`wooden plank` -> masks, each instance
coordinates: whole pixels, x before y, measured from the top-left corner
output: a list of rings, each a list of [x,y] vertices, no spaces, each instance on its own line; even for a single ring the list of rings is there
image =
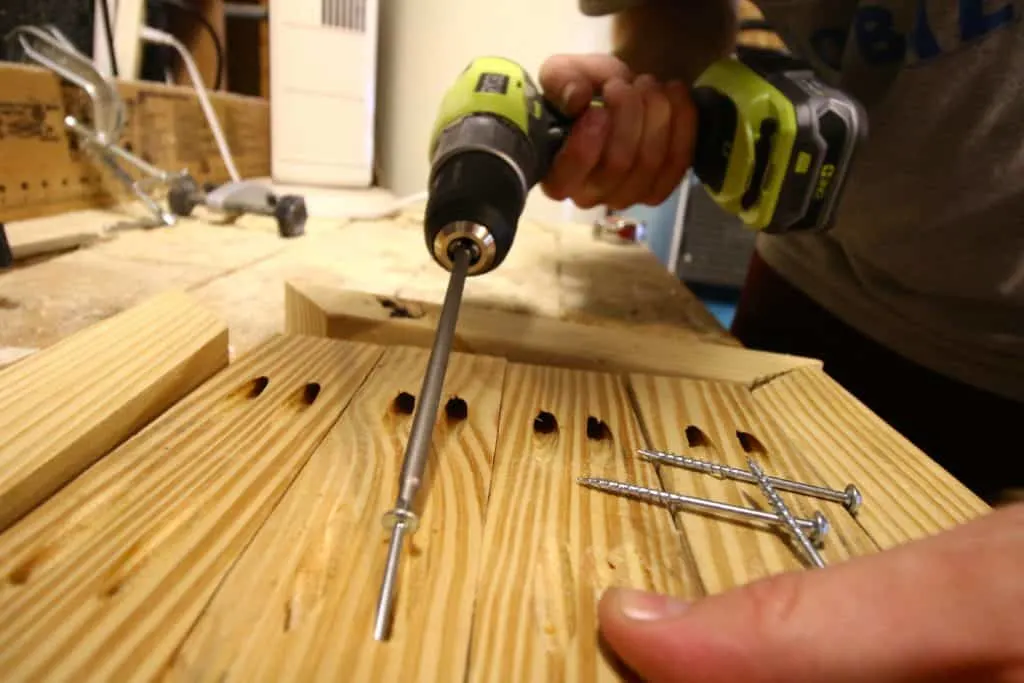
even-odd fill
[[[504,357],[509,361],[597,371],[643,372],[736,382],[751,386],[798,367],[821,367],[818,360],[750,350],[727,345],[697,342],[685,328],[679,335],[655,334],[642,328],[597,326],[476,307],[467,301],[461,309],[455,340],[456,350]],[[439,305],[340,289],[303,280],[291,280],[285,285],[286,331],[382,344],[399,344],[429,347],[432,342],[440,309]]]
[[[110,224],[106,213],[98,211],[88,210],[53,216],[49,216],[6,224],[6,228],[9,244],[14,260],[18,261],[45,254],[69,250],[95,243],[107,237],[106,227]]]
[[[447,419],[444,409],[434,433],[433,466],[420,529],[407,544],[401,571],[392,640],[380,645],[370,638],[387,543],[380,517],[392,506],[412,416],[395,410],[394,401],[399,392],[417,393],[428,357],[426,350],[397,348],[389,350],[228,577],[176,657],[168,679],[186,681],[300,681],[325,680],[459,681],[464,679],[487,494],[498,425],[504,360],[453,354],[446,379],[444,401],[455,395],[467,402],[468,417]]]
[[[990,509],[984,502],[819,369],[802,369],[771,381],[753,392],[755,400],[772,414],[803,453],[814,454],[815,467],[832,487],[853,481],[861,490],[867,503],[857,518],[879,547],[887,548],[937,533],[987,513]]]
[[[0,537],[0,592],[0,667],[6,681],[71,680],[154,680],[164,669],[220,583],[380,357],[379,348],[304,337],[277,338],[221,372]]]
[[[0,133],[0,222],[54,215],[77,209],[108,207],[119,201],[135,201],[130,193],[84,151],[64,127],[63,117],[70,112],[90,121],[91,106],[83,90],[62,83],[54,73],[38,67],[7,63],[0,65]],[[199,182],[225,182],[229,177],[195,93],[190,87],[139,81],[118,82],[118,90],[125,103],[127,120],[120,144],[158,167],[170,171],[188,169]],[[226,136],[242,177],[269,177],[269,106],[265,99],[211,91],[210,98]]]
[[[616,664],[604,655],[597,632],[597,600],[606,587],[615,585],[654,590],[686,598],[694,597],[700,582],[686,563],[681,540],[666,510],[582,488],[575,481],[580,476],[606,477],[657,486],[654,470],[630,455],[643,442],[622,381],[613,375],[514,364],[506,373],[499,437],[488,504],[468,678],[474,681],[514,681],[619,680]],[[537,432],[533,423],[541,410],[553,414],[558,429],[550,433]],[[603,421],[610,433],[595,441],[586,436],[590,416]]]
[[[182,290],[214,278],[226,269],[219,267],[166,263],[156,266],[151,262],[130,261],[113,257],[89,248],[61,255],[42,262],[0,273],[0,345],[39,348],[48,347],[89,326],[138,305],[152,297],[169,290]]]
[[[748,389],[732,384],[639,375],[629,377],[638,415],[645,428],[650,447],[746,469],[748,455],[752,455],[768,474],[814,484],[824,483],[809,463],[813,451],[797,452],[771,417],[754,403]],[[807,566],[797,550],[791,547],[785,533],[766,524],[679,511],[677,521],[684,530],[708,594],[714,594],[779,572],[796,570]],[[821,510],[832,526],[821,554],[828,564],[877,550],[874,544],[845,509],[836,503],[785,493],[780,494],[796,515],[806,518]],[[726,480],[673,467],[659,466],[659,474],[666,490],[741,506],[772,510],[756,485]],[[865,504],[878,505],[874,499]]]
[[[567,320],[595,324],[609,320],[633,324],[666,323],[692,331],[698,340],[741,346],[692,292],[664,267],[646,244],[622,245],[595,239],[590,230],[573,226],[558,233],[557,272],[561,307],[568,310]]]
[[[0,371],[0,515],[0,530],[6,528],[227,364],[227,328],[218,318],[185,295],[173,292],[154,298],[131,310],[108,319]]]
[[[216,45],[208,32],[191,12],[181,12],[172,7],[169,21],[171,32],[186,46],[193,58],[206,87],[212,91],[217,81],[217,54]],[[192,5],[193,10],[202,16],[213,28],[224,52],[221,68],[222,81],[221,88],[226,90],[228,65],[233,50],[229,50],[228,45],[224,11],[224,0],[200,0]],[[175,82],[185,85],[192,85],[192,80],[182,60],[174,59]]]
[[[114,46],[119,74],[128,81],[138,78],[141,72],[142,46],[139,36],[141,26],[146,22],[146,9],[144,0],[119,0],[115,3],[116,9],[116,17],[114,23]]]

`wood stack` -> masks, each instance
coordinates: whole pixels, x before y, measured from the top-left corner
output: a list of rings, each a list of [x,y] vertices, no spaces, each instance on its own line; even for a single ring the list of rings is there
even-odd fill
[[[660,508],[580,488],[577,476],[599,476],[750,506],[759,504],[755,486],[655,466],[634,456],[637,447],[670,449],[741,467],[752,453],[770,474],[841,488],[854,481],[865,496],[856,518],[839,505],[786,496],[801,516],[820,508],[834,524],[823,553],[831,564],[921,538],[987,513],[985,505],[828,378],[817,362],[678,340],[679,353],[651,359],[612,329],[601,329],[606,345],[582,324],[556,329],[505,326],[500,341],[473,330],[471,309],[446,382],[444,401],[459,398],[465,410],[443,410],[436,426],[425,515],[403,562],[393,640],[378,644],[371,639],[373,608],[386,548],[380,517],[392,502],[412,412],[403,392],[415,396],[429,354],[416,327],[429,324],[430,306],[347,293],[330,298],[292,282],[288,299],[288,329],[229,365],[224,324],[184,295],[170,293],[88,329],[0,371],[0,508],[0,668],[6,681],[71,680],[496,680],[604,680],[620,678],[596,637],[596,601],[606,586],[623,585],[697,598],[804,565],[779,533],[769,528]],[[566,345],[577,344],[582,363],[564,367]]]

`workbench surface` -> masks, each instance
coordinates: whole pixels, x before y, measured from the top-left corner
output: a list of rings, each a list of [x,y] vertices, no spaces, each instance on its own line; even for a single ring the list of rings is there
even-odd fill
[[[284,280],[301,281],[305,276],[346,289],[440,303],[448,275],[429,259],[421,232],[422,207],[413,207],[385,219],[365,220],[310,218],[304,236],[289,240],[278,237],[273,219],[247,215],[229,226],[210,216],[185,219],[168,229],[110,231],[96,242],[70,252],[28,259],[0,276],[0,365],[25,350],[44,348],[74,332],[168,289],[186,289],[229,322],[232,355],[242,354],[284,327]],[[596,324],[651,325],[661,333],[737,344],[702,304],[642,245],[617,245],[595,240],[589,225],[554,225],[525,220],[510,256],[499,270],[466,283],[466,301],[476,305]],[[89,210],[9,226],[17,231],[15,246],[28,235],[50,233],[96,233],[131,216],[117,211]]]

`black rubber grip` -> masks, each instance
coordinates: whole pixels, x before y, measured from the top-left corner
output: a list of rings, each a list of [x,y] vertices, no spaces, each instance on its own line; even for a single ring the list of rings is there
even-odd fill
[[[473,222],[487,227],[495,241],[496,253],[490,269],[497,267],[509,253],[514,240],[517,225],[525,204],[525,193],[519,176],[506,160],[495,154],[479,150],[467,150],[455,153],[437,167],[432,175],[424,223],[427,250],[433,253],[433,243],[438,233],[450,224],[459,221]]]

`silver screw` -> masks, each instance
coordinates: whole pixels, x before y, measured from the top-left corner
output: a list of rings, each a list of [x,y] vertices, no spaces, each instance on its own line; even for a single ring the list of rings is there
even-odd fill
[[[726,479],[758,484],[758,479],[748,471],[742,469],[685,456],[659,451],[639,449],[638,453],[649,460]],[[775,477],[767,476],[769,483],[776,489],[806,495],[840,503],[852,514],[856,513],[863,501],[862,495],[854,484],[850,484],[842,491]]]
[[[583,477],[577,479],[579,484],[601,491],[633,497],[650,503],[716,512],[768,522],[777,525],[786,525],[786,520],[779,515],[759,510],[702,498],[683,495],[616,481],[598,478]],[[815,543],[822,543],[829,530],[830,526],[826,518],[818,511],[812,520],[798,518],[793,521],[798,527],[807,529]]]
[[[748,457],[747,460],[750,470],[757,479],[762,492],[769,501],[775,511],[783,520],[791,533],[803,549],[811,562],[819,568],[825,568],[825,562],[800,528],[789,509],[775,491],[764,472],[752,458]]]

